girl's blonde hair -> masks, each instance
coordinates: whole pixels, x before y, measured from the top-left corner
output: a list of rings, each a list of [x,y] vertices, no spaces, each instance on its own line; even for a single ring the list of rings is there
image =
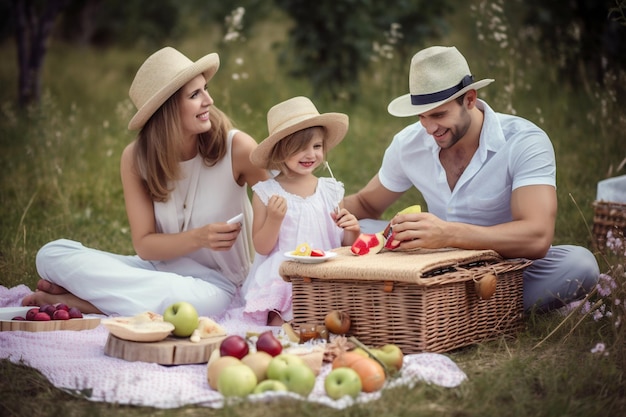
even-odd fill
[[[171,182],[180,179],[180,171],[182,130],[178,97],[180,90],[168,99],[154,114],[146,123],[137,136],[135,150],[135,161],[140,174],[145,181],[148,193],[154,202],[164,202],[168,200],[171,190]],[[233,124],[229,117],[213,104],[209,113],[211,124],[210,130],[198,135],[198,150],[207,166],[213,166],[227,154],[227,140],[228,132],[233,128]]]
[[[271,170],[278,170],[285,175],[288,175],[290,171],[286,164],[286,160],[291,156],[305,148],[313,138],[316,131],[319,131],[323,139],[324,160],[326,157],[326,140],[325,129],[321,126],[313,126],[302,129],[286,136],[275,144],[268,157],[267,167]]]

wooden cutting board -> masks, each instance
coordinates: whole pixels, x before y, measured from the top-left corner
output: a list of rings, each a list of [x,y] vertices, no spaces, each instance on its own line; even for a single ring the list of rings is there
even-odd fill
[[[220,343],[226,336],[218,336],[202,339],[197,343],[191,342],[189,338],[178,338],[171,336],[159,342],[137,342],[120,339],[109,333],[104,349],[105,355],[122,359],[129,361],[138,361],[155,363],[165,365],[175,365],[207,363],[211,353],[214,349],[219,348]]]
[[[0,331],[22,331],[37,332],[44,331],[67,330],[77,331],[93,329],[100,324],[100,318],[82,318],[84,319],[74,318],[76,319],[62,320],[36,321],[0,320]]]

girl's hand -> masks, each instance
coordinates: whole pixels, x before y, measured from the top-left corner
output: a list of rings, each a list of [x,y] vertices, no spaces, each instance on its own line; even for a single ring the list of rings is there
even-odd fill
[[[272,195],[268,201],[267,208],[267,219],[270,220],[282,222],[287,210],[287,203],[284,197],[276,195]]]
[[[359,233],[360,231],[360,226],[357,218],[346,209],[344,208],[340,208],[339,213],[331,212],[331,216],[339,228],[340,227],[344,229],[344,230]]]
[[[217,251],[227,251],[233,246],[241,230],[241,223],[235,223],[231,224],[223,223],[213,223],[193,230],[195,239],[197,240],[200,246]]]

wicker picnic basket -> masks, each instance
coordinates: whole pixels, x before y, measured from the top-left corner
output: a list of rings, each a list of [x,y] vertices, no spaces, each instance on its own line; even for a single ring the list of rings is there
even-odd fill
[[[606,245],[607,233],[611,230],[616,237],[623,237],[626,233],[626,204],[599,200],[593,203],[594,211],[594,215],[592,232],[594,237],[594,243],[599,250],[604,250]]]
[[[352,322],[350,333],[367,345],[379,346],[389,343],[397,344],[405,353],[432,352],[444,352],[518,332],[523,326],[523,271],[531,262],[527,260],[504,260],[494,251],[471,251],[452,249],[433,251],[387,252],[359,257],[351,254],[350,248],[344,247],[334,250],[339,255],[321,264],[306,264],[293,261],[284,261],[279,269],[283,279],[292,283],[294,323],[296,327],[308,323],[322,324],[327,313],[335,308],[349,312]],[[497,277],[495,294],[489,299],[479,299],[474,283],[491,273]]]

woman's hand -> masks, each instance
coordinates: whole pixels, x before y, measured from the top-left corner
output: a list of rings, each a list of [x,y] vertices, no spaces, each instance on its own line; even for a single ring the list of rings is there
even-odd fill
[[[193,235],[199,246],[216,251],[228,251],[234,244],[241,231],[241,223],[235,223],[231,224],[223,223],[213,223],[193,230]]]

